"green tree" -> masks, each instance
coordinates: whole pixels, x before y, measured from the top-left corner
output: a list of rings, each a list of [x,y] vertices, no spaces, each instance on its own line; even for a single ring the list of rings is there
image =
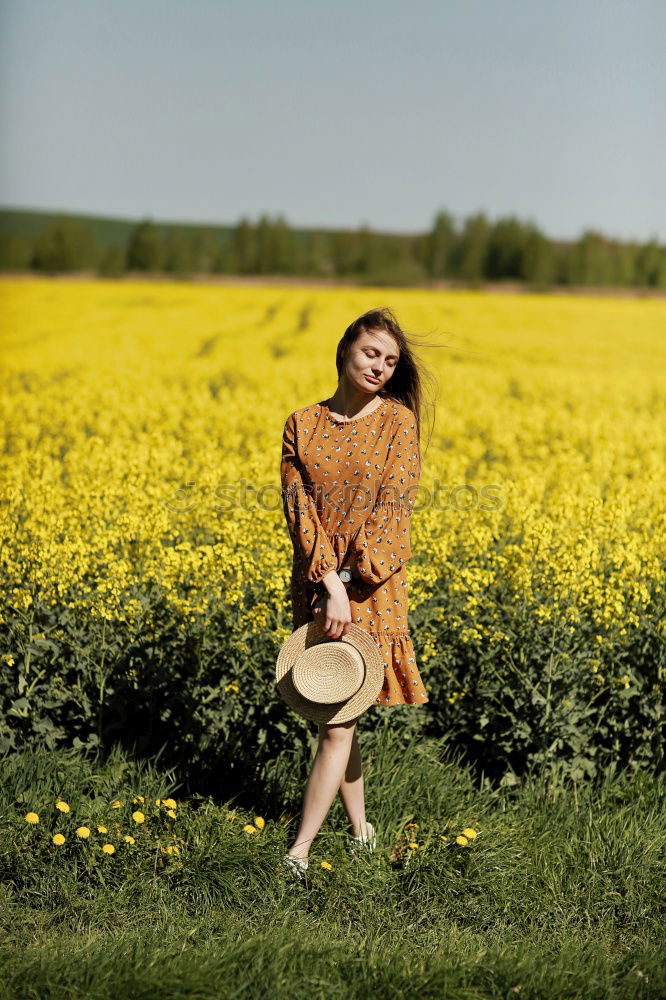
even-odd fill
[[[178,227],[170,229],[165,242],[163,258],[163,267],[166,272],[179,277],[187,277],[192,275],[195,260],[192,234],[182,228]]]
[[[569,258],[570,273],[569,278],[571,284],[591,287],[606,286],[612,284],[613,266],[607,240],[602,234],[597,231],[589,229],[584,232],[579,240],[574,243]]]
[[[213,269],[214,263],[219,251],[218,242],[212,227],[197,227],[192,234],[192,262],[193,270],[197,273],[210,273]]]
[[[94,234],[88,227],[78,221],[65,216],[60,216],[49,225],[35,240],[30,264],[35,270],[48,273],[69,272],[87,269],[96,266],[96,250]]]
[[[335,268],[332,250],[332,243],[330,235],[320,230],[315,230],[308,232],[305,238],[304,251],[305,273],[315,276],[330,277],[335,274]]]
[[[639,248],[637,256],[636,267],[638,284],[642,286],[651,287],[659,287],[660,268],[663,257],[663,253],[660,249],[654,237]]]
[[[426,252],[425,265],[430,276],[434,279],[448,277],[449,273],[456,236],[453,217],[445,211],[440,211],[436,216],[426,244]]]
[[[512,279],[517,280],[521,279],[523,274],[523,260],[528,234],[525,226],[516,217],[513,216],[497,220],[490,229],[485,267],[485,277],[490,280]]]
[[[459,269],[460,277],[467,281],[472,285],[478,285],[485,276],[490,234],[490,226],[484,212],[480,212],[466,219],[460,241],[459,255],[460,259]]]
[[[355,231],[338,231],[333,234],[332,243],[332,255],[336,276],[358,275],[365,272],[367,268],[367,262],[369,254],[370,232],[366,225]]]
[[[161,270],[163,259],[163,250],[160,236],[153,222],[149,219],[144,219],[132,230],[129,237],[126,255],[128,271],[155,272]]]
[[[552,286],[556,276],[556,259],[552,243],[540,232],[536,226],[530,226],[527,232],[522,256],[520,277],[535,291],[539,290],[543,291]]]
[[[211,270],[213,274],[238,274],[240,270],[237,254],[237,248],[234,241],[233,236],[227,239],[218,247],[213,259]]]
[[[0,239],[0,269],[5,270],[27,270],[30,266],[32,255],[32,249],[30,243],[25,237],[18,233],[9,233],[3,235]]]
[[[98,274],[103,277],[119,277],[125,272],[126,258],[125,250],[118,247],[107,248],[100,261],[98,268]]]
[[[246,217],[242,217],[234,229],[232,241],[235,259],[237,263],[238,273],[245,274],[257,273],[257,240],[255,228]]]

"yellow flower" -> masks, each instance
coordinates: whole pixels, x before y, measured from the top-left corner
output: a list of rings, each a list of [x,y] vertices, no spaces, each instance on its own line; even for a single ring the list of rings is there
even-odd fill
[[[142,803],[144,803],[145,800],[143,796],[137,796],[132,799],[133,804]]]
[[[176,813],[172,808],[167,811],[167,815],[171,818],[175,820],[177,818],[177,814]]]
[[[410,823],[405,825],[404,829],[408,829],[412,828],[417,829],[419,828],[419,824],[415,823]]]
[[[113,809],[117,809],[121,808],[122,804],[121,801],[116,799],[111,804],[111,808]]]
[[[440,839],[444,842],[446,842],[448,838],[443,835],[440,835]]]
[[[321,863],[321,867],[326,869],[328,870],[332,870],[332,866],[330,863],[326,861],[322,861]]]
[[[98,825],[97,827],[97,831],[101,833],[107,833],[108,831],[106,827],[102,825]]]
[[[254,825],[259,829],[263,829],[265,826],[265,820],[260,816],[255,816],[254,821]]]
[[[132,813],[132,817],[134,821],[138,824],[144,823],[145,818],[144,814],[140,811],[137,810]]]
[[[52,839],[53,845],[60,846],[64,844],[66,839],[62,834],[58,833],[53,836]]]
[[[177,845],[169,845],[166,849],[166,853],[170,855],[174,855],[174,854],[178,855],[181,851]]]
[[[469,839],[473,839],[477,837],[477,832],[472,828],[465,828],[462,832],[463,835]]]
[[[39,823],[39,816],[34,812],[30,812],[26,814],[25,819],[26,822],[32,825]]]
[[[70,813],[70,807],[67,802],[62,800],[58,800],[55,805],[57,809],[64,813]]]
[[[417,842],[413,842],[413,841],[409,843],[409,847],[415,850],[419,848],[419,844]]]
[[[158,806],[159,806],[162,804],[162,800],[159,798],[158,797],[155,801],[155,805]]]
[[[243,831],[249,833],[256,833],[257,831],[256,827],[251,824],[247,824],[243,827]]]
[[[172,809],[176,809],[177,805],[176,801],[172,798],[162,799],[162,805],[168,808]]]
[[[107,844],[103,845],[102,850],[105,854],[111,855],[115,853],[115,849],[114,845],[110,844]]]
[[[135,842],[135,838],[134,838],[130,835],[125,835],[123,839],[126,843],[130,844],[134,844]]]
[[[87,839],[90,835],[90,829],[85,826],[81,826],[76,829],[75,833],[78,837],[82,839]]]
[[[468,844],[468,838],[462,835],[460,835],[456,837],[456,843],[460,845],[464,845]]]

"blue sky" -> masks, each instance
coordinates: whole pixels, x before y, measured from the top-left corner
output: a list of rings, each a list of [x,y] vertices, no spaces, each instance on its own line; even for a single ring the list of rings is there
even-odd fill
[[[551,237],[569,239],[594,226],[613,237],[666,240],[666,62],[663,58],[666,6],[661,0],[416,0],[406,3],[299,0],[187,0],[4,0],[0,17],[0,205],[174,221],[234,223],[241,215],[282,214],[295,226],[368,226],[389,231],[412,232],[428,229],[437,210],[446,208],[458,220],[484,209],[491,219],[513,214],[536,223]]]

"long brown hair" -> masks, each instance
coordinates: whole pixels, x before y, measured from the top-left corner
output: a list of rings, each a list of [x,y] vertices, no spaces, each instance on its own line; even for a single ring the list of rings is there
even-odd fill
[[[346,355],[351,346],[362,332],[383,331],[392,336],[399,346],[399,359],[391,377],[380,394],[386,398],[392,398],[409,408],[414,414],[420,444],[421,434],[422,411],[426,408],[431,409],[430,434],[434,421],[434,393],[431,388],[436,384],[434,377],[416,355],[412,336],[402,329],[393,311],[387,306],[366,311],[349,325],[338,344],[336,352],[336,366],[339,380],[342,374]],[[433,401],[426,401],[424,389],[426,383],[431,391]]]

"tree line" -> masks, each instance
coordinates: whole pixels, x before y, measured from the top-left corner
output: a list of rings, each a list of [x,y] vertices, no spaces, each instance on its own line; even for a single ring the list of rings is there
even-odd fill
[[[440,210],[428,232],[412,235],[382,233],[363,226],[354,230],[294,229],[283,216],[262,214],[255,222],[243,216],[234,227],[156,224],[150,217],[129,225],[120,245],[105,238],[83,219],[60,214],[33,235],[11,230],[6,223],[0,237],[0,270],[54,274],[92,271],[102,277],[120,277],[129,273],[162,274],[185,278],[197,275],[285,275],[331,279],[340,278],[368,284],[409,286],[446,280],[465,283],[472,287],[486,282],[513,281],[544,290],[556,285],[666,288],[666,249],[653,238],[646,242],[613,240],[590,228],[575,241],[552,241],[533,224],[511,216],[492,221],[482,211],[468,217],[458,226],[449,212]]]

